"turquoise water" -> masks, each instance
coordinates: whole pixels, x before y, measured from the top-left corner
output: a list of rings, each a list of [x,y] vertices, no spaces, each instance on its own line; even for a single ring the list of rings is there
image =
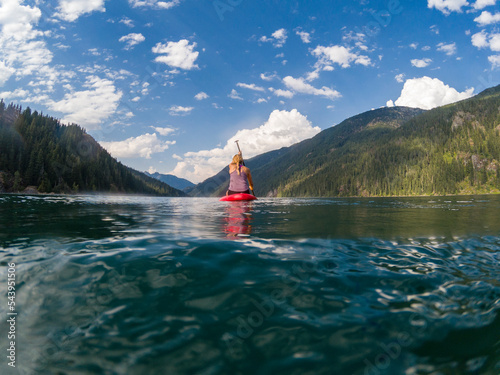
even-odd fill
[[[0,195],[0,362],[0,374],[375,374],[500,374],[500,196],[351,199],[262,199],[247,203],[229,203],[207,198],[162,198],[110,196],[30,196]],[[10,366],[8,357],[14,326],[15,368]],[[9,273],[15,275],[14,298],[7,298]],[[15,325],[7,320],[15,313]]]

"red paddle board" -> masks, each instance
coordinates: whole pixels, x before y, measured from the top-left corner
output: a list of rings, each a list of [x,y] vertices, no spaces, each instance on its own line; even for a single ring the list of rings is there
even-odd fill
[[[248,201],[257,199],[254,195],[242,193],[236,193],[238,194],[234,194],[222,197],[221,199],[220,197],[220,201]]]

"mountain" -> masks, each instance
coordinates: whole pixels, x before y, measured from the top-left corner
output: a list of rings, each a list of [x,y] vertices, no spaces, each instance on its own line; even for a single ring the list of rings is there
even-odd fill
[[[29,191],[47,193],[96,192],[129,193],[168,196],[186,196],[183,192],[121,164],[115,159],[78,125],[63,126],[57,119],[27,109],[22,111],[21,107],[12,105],[7,106],[0,100],[0,192],[20,192],[29,187]]]
[[[383,108],[366,112],[350,118],[335,126],[321,132],[314,137],[274,153],[263,154],[246,161],[252,172],[257,196],[381,196],[467,194],[494,193],[500,192],[500,86],[486,90],[473,98],[427,111],[403,107]],[[190,194],[201,195],[221,195],[227,183],[227,169],[195,187]]]
[[[156,179],[169,185],[170,186],[176,188],[174,189],[182,190],[196,186],[195,185],[195,184],[188,180],[183,178],[180,178],[176,176],[169,174],[161,174],[157,172],[151,174],[147,172],[143,173],[148,176]]]

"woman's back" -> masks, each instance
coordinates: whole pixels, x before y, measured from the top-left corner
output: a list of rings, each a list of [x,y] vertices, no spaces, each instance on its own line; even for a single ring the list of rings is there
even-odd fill
[[[230,168],[230,181],[229,190],[236,192],[244,192],[250,189],[249,188],[247,173],[247,168],[243,166],[239,165],[237,166],[231,163]]]

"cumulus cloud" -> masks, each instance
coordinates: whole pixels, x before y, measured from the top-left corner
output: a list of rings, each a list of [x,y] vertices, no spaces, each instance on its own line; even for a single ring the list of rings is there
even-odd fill
[[[140,33],[130,33],[130,34],[123,36],[119,39],[119,42],[122,42],[126,44],[124,48],[128,50],[132,49],[135,46],[145,41],[145,37]]]
[[[152,130],[153,129],[162,136],[166,136],[174,132],[175,130],[175,129],[168,127],[157,127],[151,126]]]
[[[404,81],[405,74],[403,73],[396,75],[395,78],[397,82],[401,83],[405,82]]]
[[[295,78],[288,76],[283,79],[283,82],[289,89],[295,91],[293,92],[308,94],[318,96],[322,96],[332,100],[339,98],[342,95],[337,91],[332,89],[324,86],[320,89],[314,87],[308,83],[307,84],[303,78]]]
[[[286,29],[282,28],[277,30],[273,33],[271,37],[262,36],[259,40],[262,42],[269,42],[273,44],[275,48],[282,48],[285,43],[287,39],[287,33]]]
[[[437,46],[437,50],[441,52],[444,52],[446,55],[451,56],[455,54],[457,49],[456,44],[454,41],[453,43],[447,44],[443,43],[439,43]]]
[[[480,32],[472,35],[471,39],[472,45],[478,48],[485,48],[489,46],[488,37],[488,35],[484,30]]]
[[[165,1],[151,0],[129,0],[129,4],[134,8],[141,7],[149,7],[155,9],[169,9],[176,6],[180,4],[180,0]]]
[[[350,67],[352,63],[367,66],[371,65],[371,61],[369,57],[364,55],[361,55],[355,52],[351,48],[347,48],[343,46],[336,45],[328,47],[319,46],[315,48],[311,53],[319,59],[317,65],[324,68],[333,68],[333,64],[339,64],[342,68],[346,68]]]
[[[494,24],[500,22],[500,13],[495,13],[494,15],[491,13],[487,11],[483,11],[478,17],[473,20],[480,26],[486,26],[492,24]]]
[[[489,48],[492,52],[500,52],[500,33],[488,34],[484,30],[471,36],[471,40],[473,45],[479,49],[485,48]],[[492,68],[496,68],[497,66],[495,57],[490,56],[489,60],[492,64]]]
[[[57,9],[59,11],[54,15],[61,19],[69,22],[73,22],[81,16],[85,14],[95,12],[93,11],[105,12],[104,1],[106,0],[59,0],[59,5]]]
[[[423,68],[426,67],[432,63],[432,59],[426,58],[422,59],[412,59],[411,62],[412,66],[419,68]]]
[[[474,3],[473,7],[474,9],[479,10],[485,8],[485,7],[495,5],[496,1],[497,0],[478,0]]]
[[[463,7],[469,5],[468,0],[428,0],[428,8],[430,9],[435,8],[443,13],[447,15],[453,12],[461,12]]]
[[[197,45],[194,41],[191,45],[187,39],[183,39],[178,42],[167,42],[166,44],[158,43],[152,48],[152,52],[161,55],[155,58],[155,61],[166,64],[172,67],[179,68],[186,70],[191,70],[199,67],[195,63],[196,59],[198,58],[199,52],[193,50]]]
[[[204,92],[199,92],[199,93],[195,95],[195,99],[198,100],[203,100],[209,98],[209,95]]]
[[[59,101],[49,100],[47,104],[51,110],[57,111],[66,114],[62,121],[65,123],[76,123],[90,130],[99,129],[102,121],[114,114],[122,96],[122,92],[116,89],[113,82],[107,79],[102,79],[96,76],[89,76],[84,86],[86,90],[70,92],[65,94],[64,98]]]
[[[308,138],[312,137],[321,131],[319,127],[313,127],[310,121],[295,109],[291,111],[282,111],[276,110],[271,113],[268,120],[264,124],[259,127],[251,129],[243,129],[239,131],[227,141],[224,147],[194,152],[185,153],[174,169],[171,173],[177,176],[189,179],[190,181],[199,182],[217,173],[229,163],[232,157],[236,153],[235,140],[239,140],[245,158],[249,158],[270,151],[294,144]]]
[[[293,92],[289,90],[285,90],[279,89],[269,88],[270,91],[274,93],[273,94],[279,97],[291,98],[294,96],[294,92]]]
[[[130,28],[132,28],[136,25],[134,25],[134,21],[127,17],[123,17],[119,22],[125,25]]]
[[[0,24],[2,32],[1,38],[28,39],[32,39],[42,34],[41,32],[34,30],[33,26],[38,22],[41,16],[40,8],[21,5],[23,1],[19,0],[11,0],[9,1],[2,1],[0,4]]]
[[[190,114],[194,107],[185,107],[178,105],[176,106],[171,106],[169,110],[170,111],[170,115],[177,116],[184,116]]]
[[[296,31],[296,34],[301,37],[302,42],[307,44],[310,43],[311,43],[310,34],[310,33],[302,31]]]
[[[400,96],[395,102],[395,105],[413,107],[425,109],[430,109],[459,101],[471,97],[473,94],[474,88],[470,88],[463,92],[459,92],[455,89],[445,84],[437,78],[432,78],[425,76],[420,78],[408,79],[405,83]],[[392,103],[392,100],[387,103],[389,107]]]
[[[175,141],[160,141],[157,137],[155,133],[151,134],[147,133],[136,137],[131,137],[123,141],[104,142],[104,141],[99,142],[103,148],[105,148],[113,157],[120,158],[143,158],[150,159],[152,154],[165,151],[170,145],[175,144]]]
[[[500,68],[500,55],[493,55],[488,57],[488,61],[491,63],[492,69]]]
[[[243,100],[243,99],[238,92],[234,89],[232,89],[231,93],[227,96],[230,98],[236,100]]]
[[[11,67],[6,65],[4,61],[0,61],[0,86],[3,86],[15,72],[15,69]]]
[[[237,86],[240,87],[252,90],[254,91],[265,92],[265,90],[263,87],[257,86],[254,84],[237,83]]]
[[[261,72],[260,77],[261,79],[265,81],[271,81],[277,78],[277,74],[275,73],[270,74],[262,73]]]
[[[38,82],[43,82],[51,91],[57,79],[58,73],[52,68],[49,65],[53,58],[53,54],[47,49],[46,43],[38,38],[43,36],[43,33],[35,28],[41,16],[40,8],[21,5],[21,0],[0,1],[0,54],[2,62],[0,65],[0,84],[4,85],[13,75],[18,79],[35,74]]]

